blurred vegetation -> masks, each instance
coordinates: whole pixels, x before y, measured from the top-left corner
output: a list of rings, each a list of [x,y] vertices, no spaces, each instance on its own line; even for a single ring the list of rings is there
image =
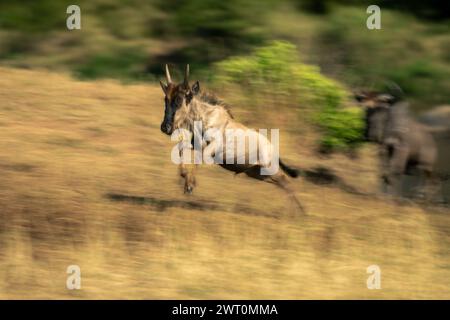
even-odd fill
[[[252,55],[237,57],[232,57],[216,64],[213,81],[216,87],[225,87],[230,85],[241,88],[245,91],[246,104],[257,108],[261,106],[267,108],[269,104],[271,109],[276,108],[281,112],[284,106],[298,110],[299,117],[304,118],[305,115],[309,115],[309,120],[320,128],[323,133],[320,144],[323,151],[341,150],[346,151],[354,148],[362,142],[363,125],[362,116],[358,108],[344,108],[348,93],[339,83],[321,74],[318,67],[305,64],[301,62],[298,56],[296,47],[289,42],[275,41],[268,45],[258,49]]]
[[[311,119],[326,133],[321,146],[345,148],[359,144],[359,122],[355,120],[358,112],[341,106],[351,88],[383,89],[387,82],[394,81],[402,87],[415,110],[424,110],[450,101],[450,13],[448,2],[433,0],[427,2],[402,0],[396,1],[381,0],[378,4],[382,10],[382,30],[370,30],[366,29],[367,9],[371,1],[337,0],[235,0],[225,1],[197,0],[80,0],[82,30],[67,31],[65,23],[67,7],[72,1],[26,0],[19,2],[0,0],[0,60],[2,64],[28,68],[41,67],[57,70],[69,70],[81,78],[115,78],[130,81],[155,80],[161,76],[164,63],[180,66],[190,62],[193,75],[203,80],[212,80],[243,84],[250,79],[247,75],[252,75],[248,93],[255,102],[255,97],[267,98],[268,94],[275,96],[284,104],[291,103],[300,108],[307,105],[319,113]],[[173,68],[174,77],[181,76],[179,68]],[[262,90],[269,90],[263,95],[256,95]],[[340,124],[345,118],[346,130]]]
[[[318,63],[323,66],[326,73],[334,75],[342,81],[353,87],[370,87],[374,89],[383,89],[386,81],[393,81],[402,87],[416,109],[426,109],[441,103],[448,103],[450,99],[450,66],[447,55],[450,38],[450,25],[449,21],[439,23],[421,20],[400,12],[387,10],[382,10],[382,29],[378,31],[363,31],[361,25],[365,24],[367,14],[358,7],[338,7],[327,17],[327,23],[322,26],[319,35],[322,50],[331,54],[320,54]]]

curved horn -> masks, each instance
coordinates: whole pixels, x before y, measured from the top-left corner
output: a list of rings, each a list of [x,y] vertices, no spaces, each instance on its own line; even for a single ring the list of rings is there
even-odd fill
[[[165,67],[166,79],[168,84],[171,83],[172,83],[172,82],[168,66],[166,63]]]
[[[189,77],[189,64],[187,64],[186,67],[184,79],[184,83],[186,87],[187,86],[189,85],[188,81]]]

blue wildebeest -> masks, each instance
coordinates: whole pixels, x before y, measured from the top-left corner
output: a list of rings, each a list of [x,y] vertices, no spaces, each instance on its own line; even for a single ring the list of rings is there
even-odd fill
[[[380,146],[379,152],[382,166],[382,179],[385,190],[389,193],[399,195],[401,194],[401,177],[406,174],[410,175],[415,173],[419,175],[422,181],[420,189],[421,195],[436,181],[433,173],[435,164],[437,157],[437,147],[434,138],[425,125],[419,123],[412,118],[409,113],[409,104],[400,98],[387,93],[367,92],[362,92],[355,95],[356,98],[365,109],[365,139],[368,141],[378,143]]]
[[[438,148],[438,156],[435,167],[435,174],[440,178],[441,196],[441,201],[445,203],[450,203],[450,105],[443,105],[434,107],[419,116],[418,120],[429,128],[430,128]]]
[[[165,67],[166,83],[160,82],[164,94],[165,106],[164,118],[161,124],[161,131],[170,136],[175,130],[187,132],[188,137],[182,138],[190,143],[188,149],[179,143],[180,160],[179,167],[181,176],[184,180],[184,193],[192,193],[195,183],[194,170],[196,166],[183,160],[186,152],[190,152],[189,147],[196,144],[193,138],[197,137],[196,128],[196,123],[201,123],[203,133],[213,130],[215,134],[199,142],[203,159],[210,159],[211,163],[218,164],[228,170],[238,173],[243,173],[250,177],[274,184],[287,192],[301,212],[305,213],[304,209],[295,196],[294,192],[290,185],[286,175],[294,178],[298,176],[298,171],[286,165],[278,156],[278,152],[266,136],[254,130],[248,128],[234,119],[226,105],[212,95],[200,92],[200,85],[197,80],[193,85],[189,85],[189,68],[187,64],[183,83],[176,84],[172,82],[167,64]],[[245,150],[240,149],[233,141],[235,132],[245,132],[248,137],[253,136],[255,143],[244,142]],[[270,174],[262,174],[265,169],[273,168],[276,163],[276,170]],[[224,141],[230,141],[230,136],[233,142],[224,146]],[[232,161],[228,161],[228,156],[232,157]],[[250,161],[251,157],[255,161]],[[223,159],[227,159],[226,163]]]

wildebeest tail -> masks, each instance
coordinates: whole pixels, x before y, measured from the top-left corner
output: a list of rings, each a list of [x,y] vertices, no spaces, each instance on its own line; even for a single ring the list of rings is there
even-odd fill
[[[291,177],[296,178],[300,175],[300,171],[298,169],[292,168],[287,165],[280,159],[279,158],[279,163],[281,168],[285,173]]]

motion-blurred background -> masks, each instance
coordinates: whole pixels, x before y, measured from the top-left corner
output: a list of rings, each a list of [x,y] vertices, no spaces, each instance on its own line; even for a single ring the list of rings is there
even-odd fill
[[[450,220],[448,206],[438,203],[425,203],[409,200],[400,204],[378,196],[379,178],[377,148],[363,142],[363,113],[351,96],[356,89],[384,90],[390,81],[402,87],[416,117],[450,101],[450,9],[448,1],[377,1],[381,9],[381,30],[367,30],[367,8],[372,1],[254,0],[205,1],[162,0],[10,1],[0,0],[0,219],[0,298],[450,298]],[[210,89],[231,104],[235,118],[253,128],[280,128],[282,156],[305,171],[305,177],[293,183],[300,199],[312,215],[305,220],[291,215],[288,201],[275,188],[212,167],[201,168],[198,174],[199,185],[192,197],[183,196],[175,165],[170,162],[171,141],[158,130],[163,116],[163,95],[156,81],[163,78],[163,64],[170,63],[172,76],[180,81],[185,63],[191,66],[191,79],[200,79],[202,88]],[[382,291],[366,289],[366,268],[374,263],[382,267]],[[66,290],[66,267],[75,264],[81,266],[82,290]],[[72,3],[81,7],[81,30],[66,30],[67,9]],[[448,137],[441,140],[441,170],[448,170]],[[436,116],[450,126],[449,113]],[[444,186],[444,199],[449,189]]]
[[[68,70],[82,79],[113,78],[132,80],[152,79],[160,76],[162,64],[169,62],[181,65],[190,62],[193,72],[202,73],[206,77],[211,75],[211,66],[232,56],[248,54],[271,40],[285,40],[297,46],[302,61],[320,66],[323,72],[351,86],[378,87],[387,79],[397,82],[413,100],[418,108],[449,101],[449,94],[449,4],[445,1],[377,1],[382,10],[382,30],[370,32],[366,27],[366,9],[371,1],[323,0],[243,1],[239,0],[221,1],[192,0],[188,1],[131,0],[123,1],[114,0],[78,1],[82,14],[82,31],[69,32],[65,27],[66,9],[72,2],[45,0],[37,1],[26,0],[18,2],[1,1],[0,24],[0,58],[4,64],[25,68],[42,67],[58,70]]]

